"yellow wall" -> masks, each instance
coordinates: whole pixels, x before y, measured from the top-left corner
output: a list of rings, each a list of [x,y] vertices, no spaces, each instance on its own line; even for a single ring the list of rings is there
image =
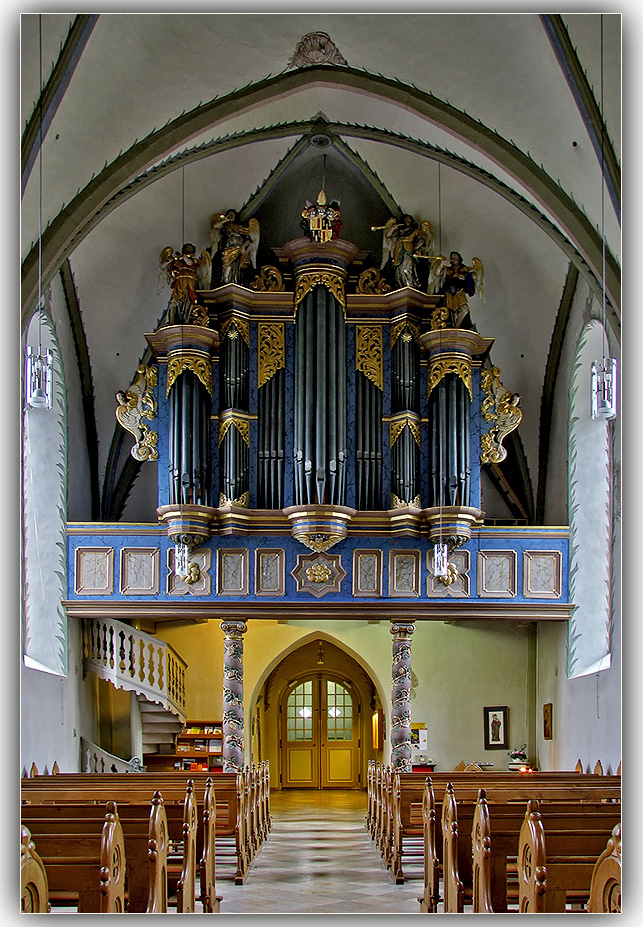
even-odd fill
[[[528,743],[530,759],[535,759],[535,698],[534,689],[535,655],[532,636],[526,626],[507,621],[472,621],[449,624],[442,622],[418,622],[412,638],[412,667],[418,681],[412,692],[412,721],[426,723],[428,732],[428,754],[442,770],[452,769],[461,760],[493,763],[495,769],[507,769],[507,750],[484,750],[483,707],[504,706],[509,707],[509,747]],[[390,759],[388,736],[390,718],[392,638],[387,620],[374,625],[364,621],[291,621],[282,624],[271,620],[250,620],[244,639],[244,695],[246,719],[246,743],[248,751],[252,732],[251,717],[268,675],[285,657],[307,639],[332,641],[356,659],[372,679],[385,711],[387,737],[382,758],[386,763]],[[200,625],[163,628],[163,636],[188,663],[186,681],[188,718],[219,720],[222,714],[223,633],[217,620]],[[265,743],[263,754],[270,757],[273,786],[278,783],[273,765],[276,747]],[[266,718],[262,716],[264,741],[267,737]]]

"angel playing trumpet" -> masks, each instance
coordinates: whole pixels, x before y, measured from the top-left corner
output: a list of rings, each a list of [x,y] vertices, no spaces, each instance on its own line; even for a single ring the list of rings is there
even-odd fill
[[[432,327],[472,328],[472,324],[467,298],[474,295],[477,290],[484,305],[484,268],[479,258],[474,257],[470,266],[465,264],[459,251],[451,251],[448,257],[439,255],[432,258],[428,284],[428,293],[444,295],[445,299],[446,314],[440,309],[435,311],[440,317]]]

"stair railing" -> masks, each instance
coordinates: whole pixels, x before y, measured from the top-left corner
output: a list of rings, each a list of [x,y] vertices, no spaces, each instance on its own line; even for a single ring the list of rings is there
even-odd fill
[[[140,758],[135,756],[129,760],[125,760],[106,751],[97,745],[81,737],[81,772],[101,773],[110,772],[123,772],[130,773],[143,772],[147,769],[141,762]]]
[[[84,618],[83,623],[83,647],[85,671],[89,670],[112,683],[115,687],[133,691],[150,701],[158,703],[168,710],[185,720],[185,673],[188,666],[170,645],[152,636],[114,619],[98,619]]]

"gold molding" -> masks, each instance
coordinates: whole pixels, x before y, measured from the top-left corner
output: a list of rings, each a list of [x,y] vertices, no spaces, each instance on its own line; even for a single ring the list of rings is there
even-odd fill
[[[171,388],[179,376],[186,370],[191,370],[205,387],[212,397],[212,366],[210,360],[202,355],[190,352],[186,352],[168,359],[167,380],[167,387],[166,394],[168,397]]]
[[[412,508],[421,509],[421,497],[419,493],[413,500],[407,502],[399,498],[396,494],[392,493],[391,496],[391,505],[393,510],[412,507]]]
[[[301,271],[297,276],[295,294],[295,312],[300,303],[314,286],[321,285],[326,287],[333,295],[342,307],[345,316],[346,312],[346,300],[344,280],[340,275],[326,269],[320,270],[316,270]]]
[[[383,391],[383,341],[382,326],[376,325],[356,325],[356,370],[363,373],[377,388]]]
[[[453,354],[442,354],[430,361],[429,368],[427,398],[447,373],[453,373],[460,377],[467,389],[471,400],[472,400],[471,365],[471,358],[465,355]]]
[[[285,368],[285,327],[283,322],[274,323],[258,322],[258,387],[261,387],[272,378],[277,370]]]

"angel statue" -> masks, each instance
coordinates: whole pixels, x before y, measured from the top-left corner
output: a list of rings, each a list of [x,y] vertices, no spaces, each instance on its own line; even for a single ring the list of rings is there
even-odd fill
[[[393,265],[396,286],[421,289],[416,263],[417,258],[430,258],[433,252],[434,233],[430,222],[426,221],[417,222],[412,215],[405,214],[399,222],[392,216],[383,227],[370,227],[372,231],[383,230],[382,261],[380,270],[383,270],[390,259]]]
[[[126,391],[120,390],[116,393],[117,406],[115,411],[116,417],[120,425],[134,436],[136,441],[130,452],[132,457],[139,462],[158,459],[158,452],[157,448],[158,434],[152,431],[143,419],[153,419],[156,415],[156,404],[151,391],[151,387],[155,386],[157,381],[157,368],[142,364],[138,366],[136,376]]]
[[[458,251],[451,251],[448,258],[441,255],[432,258],[428,284],[428,293],[444,295],[445,299],[446,313],[441,315],[437,323],[434,318],[434,327],[472,328],[467,297],[473,296],[477,289],[484,305],[484,268],[479,258],[474,257],[470,266],[464,264],[462,256]],[[440,316],[440,309],[435,311]]]
[[[210,222],[211,257],[214,265],[215,258],[220,261],[220,284],[243,283],[246,269],[250,266],[255,269],[260,236],[260,228],[258,220],[251,218],[245,226],[240,221],[238,212],[230,208],[226,213],[213,215]]]
[[[204,251],[197,258],[195,245],[186,242],[179,253],[168,246],[162,250],[159,260],[159,292],[163,283],[171,285],[171,294],[168,306],[168,324],[198,324],[207,325],[207,310],[198,302],[197,289],[208,289],[210,285],[211,269],[211,259],[208,251]]]

